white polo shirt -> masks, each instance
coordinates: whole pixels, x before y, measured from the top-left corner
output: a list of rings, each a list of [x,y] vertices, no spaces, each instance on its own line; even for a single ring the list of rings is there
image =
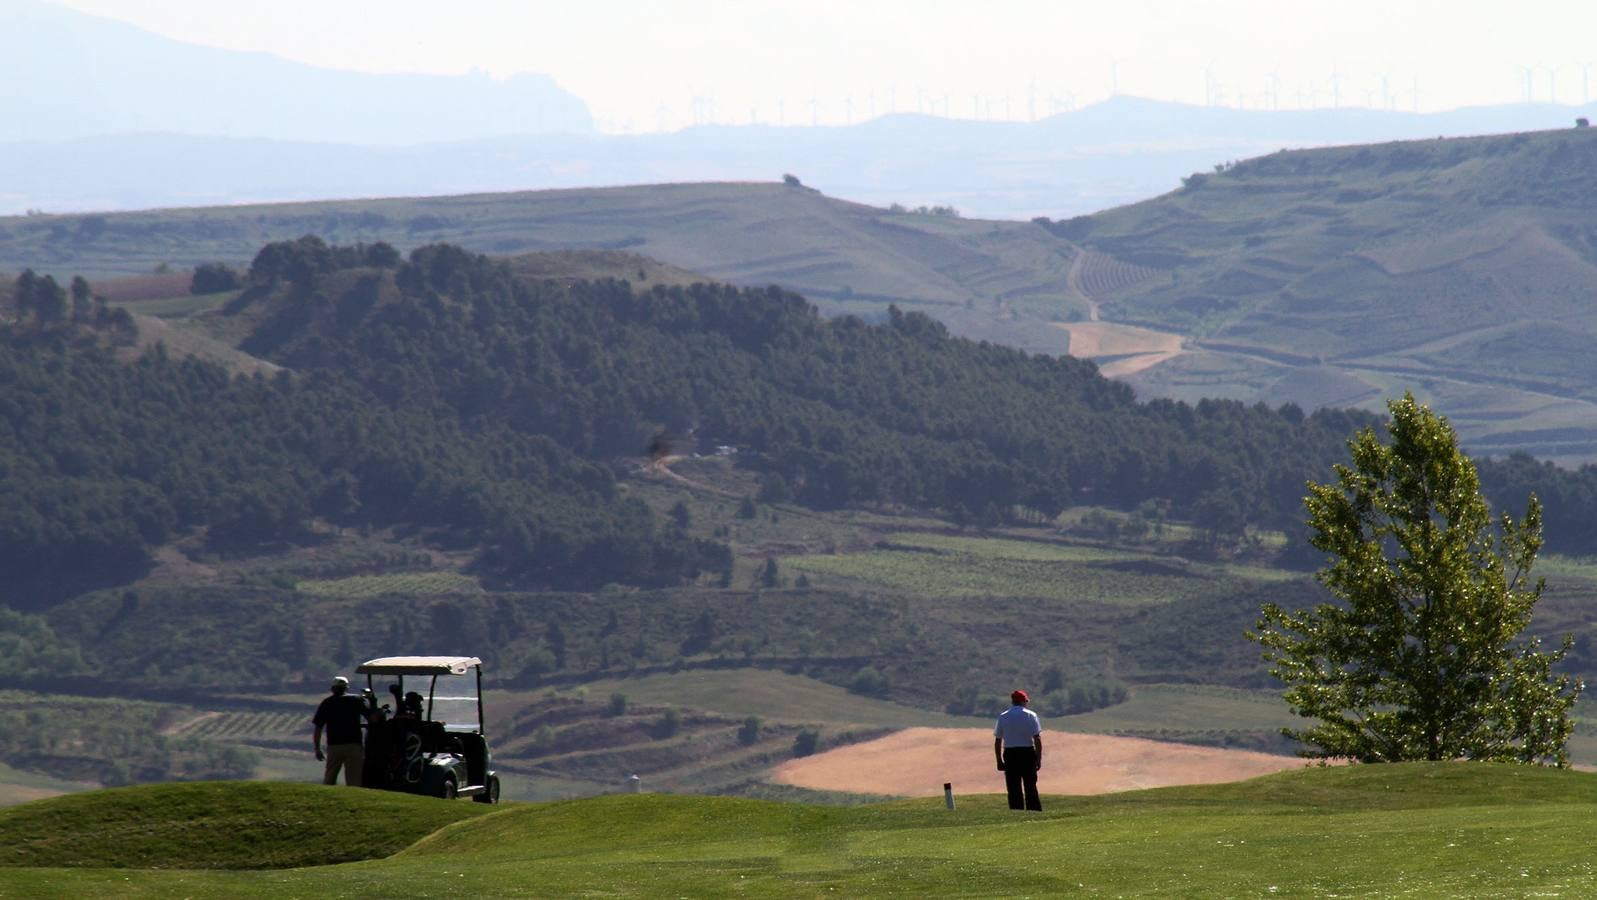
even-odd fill
[[[1040,720],[1036,713],[1024,706],[1016,704],[997,718],[993,735],[1002,739],[1004,747],[1027,748],[1032,747],[1032,738],[1041,734]]]

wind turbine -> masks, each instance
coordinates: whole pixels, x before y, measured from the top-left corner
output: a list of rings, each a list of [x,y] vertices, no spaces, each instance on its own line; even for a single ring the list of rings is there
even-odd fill
[[[1390,70],[1384,70],[1379,77],[1381,86],[1382,104],[1382,109],[1391,109],[1393,105],[1392,96],[1389,89],[1389,83],[1391,75]]]
[[[1111,98],[1119,96],[1118,77],[1118,72],[1119,64],[1126,60],[1117,58],[1111,58],[1110,63]]]
[[[1279,109],[1279,67],[1277,67],[1266,74],[1270,104],[1272,111]]]
[[[877,118],[876,113],[876,100],[874,87],[872,87],[868,96],[868,103],[869,119],[874,120]]]
[[[852,93],[845,95],[844,103],[845,115],[845,124],[849,125],[853,125],[852,102]]]
[[[1515,65],[1514,68],[1520,71],[1522,75],[1522,101],[1527,104],[1533,102],[1534,96],[1534,67],[1521,65]]]
[[[1215,105],[1215,81],[1213,73],[1214,65],[1214,61],[1211,60],[1203,66],[1204,77],[1205,105],[1211,107]]]
[[[1332,99],[1333,109],[1340,107],[1340,88],[1342,77],[1334,63],[1333,65],[1330,78],[1332,89]]]
[[[1037,118],[1036,109],[1036,80],[1034,75],[1028,83],[1028,121],[1035,122]]]
[[[943,94],[943,112],[942,114],[945,119],[952,119],[953,117],[951,110],[951,92],[945,90]]]
[[[1422,93],[1420,87],[1420,78],[1417,73],[1413,75],[1412,84],[1412,96],[1413,112],[1417,114],[1420,109],[1420,98]]]

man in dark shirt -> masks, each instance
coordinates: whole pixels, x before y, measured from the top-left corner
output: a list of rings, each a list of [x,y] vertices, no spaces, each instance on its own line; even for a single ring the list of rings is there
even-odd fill
[[[313,718],[314,730],[313,744],[317,761],[325,761],[324,784],[335,785],[342,767],[346,786],[360,786],[363,766],[362,719],[369,719],[371,712],[366,702],[360,696],[347,694],[349,680],[341,675],[333,680],[330,696],[321,701]],[[329,744],[325,756],[322,747],[322,736],[325,727]]]

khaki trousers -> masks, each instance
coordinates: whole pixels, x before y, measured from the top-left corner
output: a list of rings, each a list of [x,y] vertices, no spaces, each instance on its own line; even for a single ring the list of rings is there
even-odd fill
[[[346,786],[359,787],[362,782],[363,756],[363,746],[359,743],[328,745],[325,755],[324,785],[333,785],[337,783],[340,767],[344,772]]]

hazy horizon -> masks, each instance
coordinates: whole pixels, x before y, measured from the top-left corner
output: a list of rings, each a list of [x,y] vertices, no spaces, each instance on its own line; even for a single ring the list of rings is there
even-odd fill
[[[57,5],[128,23],[171,38],[208,47],[262,52],[327,69],[366,73],[475,74],[497,79],[517,74],[544,74],[587,105],[600,132],[617,134],[674,131],[691,124],[837,125],[861,122],[891,112],[915,112],[955,119],[1030,121],[1120,95],[1236,109],[1318,109],[1345,107],[1426,112],[1521,102],[1589,104],[1597,9],[1576,0],[1554,0],[1510,8],[1493,2],[1275,2],[1227,0],[1199,5],[1158,0],[1098,5],[1019,2],[979,11],[945,0],[887,0],[866,5],[823,0],[752,3],[711,0],[665,4],[602,0],[582,4],[488,0],[443,7],[417,0],[356,0],[330,5],[310,0],[242,0],[219,5],[190,0],[59,0]]]

